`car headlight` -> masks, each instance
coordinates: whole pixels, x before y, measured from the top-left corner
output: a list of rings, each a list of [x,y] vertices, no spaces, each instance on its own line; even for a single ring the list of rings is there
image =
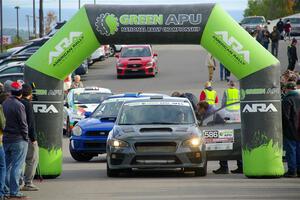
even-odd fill
[[[75,136],[81,136],[82,134],[82,128],[81,130],[80,126],[75,126],[72,130],[72,134]]]
[[[153,61],[149,62],[145,65],[148,67],[152,67],[153,66],[153,62],[151,62]]]
[[[118,148],[119,146],[119,148],[122,147],[127,147],[130,145],[126,142],[121,140],[114,139],[109,140],[108,142],[110,146]]]
[[[124,64],[119,62],[118,64],[117,62],[117,67],[124,67]]]
[[[191,139],[184,141],[183,144],[184,147],[198,147],[202,144],[202,140],[199,138],[191,138]]]

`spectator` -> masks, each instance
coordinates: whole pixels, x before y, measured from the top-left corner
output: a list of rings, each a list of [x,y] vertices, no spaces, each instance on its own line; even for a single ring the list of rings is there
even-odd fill
[[[227,82],[229,82],[231,74],[231,73],[226,67],[225,70],[225,78]]]
[[[271,53],[276,57],[278,57],[278,54],[279,42],[281,35],[280,37],[280,32],[278,31],[276,26],[274,26],[270,36],[272,42],[271,45]]]
[[[262,29],[261,31],[261,26],[259,25],[257,26],[256,27],[255,35],[257,42],[259,42],[262,46],[263,44],[263,39],[264,35]]]
[[[276,25],[278,32],[279,30],[280,36],[280,40],[282,35],[283,35],[284,27],[284,23],[281,18],[280,19],[277,23]]]
[[[180,97],[182,94],[180,92],[176,91],[172,93],[171,96],[174,97]]]
[[[224,65],[221,63],[220,64],[220,80],[223,81],[224,79],[223,78],[227,79],[226,78],[226,73]]]
[[[287,21],[284,26],[284,32],[285,30],[284,39],[285,41],[288,36],[288,40],[290,40],[290,35],[292,27],[290,21],[291,20],[287,20]]]
[[[0,108],[0,200],[4,200],[5,194],[4,186],[5,186],[6,168],[5,159],[5,155],[2,142],[3,132],[5,125],[5,117],[3,111],[2,105],[1,105],[3,101],[1,101]],[[3,85],[1,83],[0,85],[0,94],[2,95],[4,91]]]
[[[269,33],[268,28],[269,27],[265,26],[263,32],[262,30],[263,34],[262,41],[262,46],[263,44],[264,48],[268,50],[269,45],[270,41],[270,31]]]
[[[289,64],[288,65],[288,70],[294,71],[297,60],[298,62],[297,52],[296,43],[297,45],[297,41],[294,37],[291,43],[292,44],[288,46],[288,48],[287,52]]]
[[[27,84],[23,84],[22,94],[22,98],[21,101],[25,107],[27,123],[28,125],[28,137],[29,135],[28,149],[25,162],[24,181],[24,187],[20,190],[27,191],[38,191],[39,189],[38,187],[33,184],[33,179],[35,175],[36,170],[38,163],[39,156],[39,152],[37,140],[37,135],[35,129],[34,116],[33,107],[31,102],[32,98],[32,90],[31,86]]]
[[[200,101],[197,105],[196,115],[198,120],[200,123],[201,126],[202,124],[204,119],[206,118],[212,114],[216,111],[215,107],[211,105],[204,101]]]
[[[300,176],[300,129],[299,125],[300,121],[300,93],[296,89],[296,83],[291,82],[286,85],[286,95],[283,97],[282,102],[283,137],[284,150],[286,151],[286,158],[288,167],[288,171],[283,175],[286,177],[293,177]]]
[[[81,81],[81,77],[79,75],[75,75],[74,77],[74,81],[71,85],[71,89],[79,88],[83,88],[83,83]]]
[[[219,100],[218,99],[217,93],[212,87],[211,82],[207,82],[206,81],[204,90],[202,90],[199,98],[200,101],[205,101],[209,104],[213,106],[218,103]]]
[[[22,104],[20,100],[22,96],[22,86],[17,82],[11,82],[11,94],[3,103],[3,109],[6,120],[6,124],[4,129],[3,142],[6,160],[6,185],[9,189],[10,197],[13,198],[21,198],[26,196],[20,192],[19,182],[21,177],[22,169],[24,165],[27,152],[28,144],[28,127],[26,119],[26,114],[24,105]]]
[[[207,64],[209,73],[209,81],[212,81],[213,79],[213,75],[214,71],[216,68],[216,61],[213,56],[209,53],[208,54],[206,64]]]

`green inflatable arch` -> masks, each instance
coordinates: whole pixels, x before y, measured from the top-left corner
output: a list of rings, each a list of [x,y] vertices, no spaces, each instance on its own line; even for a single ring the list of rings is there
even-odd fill
[[[25,79],[29,82],[34,82],[36,86],[34,106],[40,149],[40,163],[39,169],[41,175],[54,176],[60,175],[62,171],[62,121],[63,103],[62,80],[70,73],[101,44],[135,44],[139,43],[162,44],[200,44],[225,65],[234,75],[240,79],[241,95],[242,141],[242,151],[244,166],[244,174],[248,177],[274,177],[281,176],[284,171],[282,160],[282,137],[280,91],[279,77],[280,77],[279,61],[266,50],[231,18],[218,4],[184,4],[178,5],[87,5],[81,8],[75,16],[26,62]]]

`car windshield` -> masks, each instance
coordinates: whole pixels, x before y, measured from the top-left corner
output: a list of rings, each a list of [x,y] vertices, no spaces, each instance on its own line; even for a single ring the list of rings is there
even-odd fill
[[[185,102],[133,102],[124,104],[122,111],[120,115],[119,125],[134,125],[155,124],[191,124],[195,123],[195,120],[192,109],[189,103]]]
[[[256,17],[254,18],[244,18],[241,22],[241,24],[259,24],[264,23],[264,22],[263,18]]]
[[[102,103],[93,113],[91,117],[97,118],[110,117],[117,117],[119,111],[124,101],[122,100],[118,101],[107,101]]]
[[[287,18],[289,19],[291,24],[300,24],[300,18]],[[285,22],[285,24],[287,20],[286,18]]]
[[[112,94],[108,93],[78,93],[76,94],[75,92],[74,97],[74,104],[96,104],[100,103],[104,100],[109,96]]]
[[[121,57],[149,57],[151,56],[151,52],[149,48],[150,47],[124,47],[122,48]]]

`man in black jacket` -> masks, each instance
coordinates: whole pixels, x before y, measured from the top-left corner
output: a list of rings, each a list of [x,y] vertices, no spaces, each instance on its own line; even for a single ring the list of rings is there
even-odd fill
[[[26,196],[20,192],[19,181],[21,177],[22,169],[24,165],[28,146],[28,127],[26,117],[26,113],[24,105],[22,104],[20,100],[22,96],[22,85],[17,82],[12,82],[10,86],[11,86],[11,94],[3,103],[3,109],[6,120],[6,123],[3,136],[3,145],[5,150],[7,175],[6,178],[6,186],[9,187],[10,197],[12,198],[16,197],[21,198]]]
[[[297,60],[298,62],[297,52],[296,43],[297,45],[297,41],[294,37],[293,39],[290,46],[288,46],[288,62],[289,60],[288,70],[294,71]]]
[[[31,86],[27,84],[23,84],[22,87],[23,87],[22,92],[22,97],[21,101],[25,107],[27,121],[28,127],[28,134],[29,138],[28,149],[25,163],[26,163],[25,167],[24,178],[24,187],[20,190],[27,191],[38,191],[39,189],[38,187],[33,184],[33,181],[38,163],[39,155],[38,145],[37,140],[37,135],[35,129],[34,116],[33,107],[31,102],[32,98],[32,90]]]
[[[286,84],[286,93],[282,100],[282,109],[283,131],[283,139],[284,149],[286,152],[286,158],[288,166],[288,170],[284,176],[287,177],[295,177],[298,175],[300,178],[300,120],[300,92],[296,90],[296,82],[290,82]]]

